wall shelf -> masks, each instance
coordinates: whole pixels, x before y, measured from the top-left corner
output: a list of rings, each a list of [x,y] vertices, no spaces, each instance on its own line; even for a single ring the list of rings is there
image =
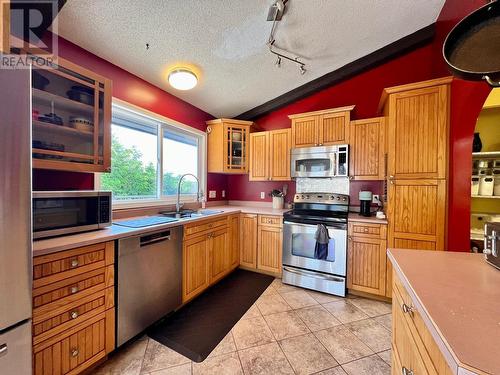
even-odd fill
[[[500,151],[490,151],[488,152],[474,152],[472,153],[473,159],[490,158],[500,158]]]
[[[43,131],[76,136],[89,138],[93,138],[94,134],[93,132],[77,130],[77,129],[70,127],[66,125],[58,125],[40,121],[36,120],[33,120],[33,125],[37,128]]]
[[[487,196],[475,195],[471,195],[472,198],[476,198],[489,199],[500,199],[500,196]]]

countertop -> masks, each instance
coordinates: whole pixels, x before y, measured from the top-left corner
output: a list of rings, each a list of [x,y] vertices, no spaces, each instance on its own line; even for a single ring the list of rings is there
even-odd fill
[[[255,206],[241,206],[225,205],[223,206],[211,206],[206,208],[210,210],[222,210],[223,212],[200,217],[184,219],[174,222],[138,228],[129,228],[113,224],[110,227],[98,230],[71,235],[56,237],[47,239],[35,240],[33,243],[33,256],[37,256],[44,255],[77,247],[85,246],[101,242],[109,241],[136,235],[139,235],[182,225],[211,218],[215,218],[236,212],[266,215],[281,215],[290,209],[282,209],[276,210],[271,207]],[[124,220],[129,220],[134,218],[121,219]],[[121,220],[117,220],[113,222],[118,222]]]
[[[500,336],[500,271],[487,264],[482,254],[416,250],[389,249],[388,256],[392,263],[395,271],[405,285],[424,321],[454,373],[463,374],[479,373],[500,374],[500,358],[499,354]]]
[[[378,219],[374,216],[367,217],[359,215],[358,213],[354,213],[350,212],[348,216],[348,221],[359,222],[371,223],[382,224],[388,224],[388,223],[387,219]]]

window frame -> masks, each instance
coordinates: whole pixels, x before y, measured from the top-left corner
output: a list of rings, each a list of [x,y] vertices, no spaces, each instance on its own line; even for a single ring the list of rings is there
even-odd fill
[[[112,109],[117,108],[122,110],[131,112],[133,114],[145,117],[155,122],[159,123],[157,135],[157,198],[152,199],[124,200],[112,200],[113,208],[122,209],[169,205],[176,204],[176,196],[162,196],[163,188],[163,142],[165,130],[169,128],[175,131],[192,136],[198,139],[198,177],[200,181],[200,185],[199,190],[202,190],[204,199],[207,200],[207,137],[206,133],[202,131],[177,121],[142,108],[119,99],[113,97],[112,102]],[[195,203],[197,197],[193,194],[188,195],[180,195],[180,203]],[[94,184],[95,190],[101,190],[101,173],[94,173]]]

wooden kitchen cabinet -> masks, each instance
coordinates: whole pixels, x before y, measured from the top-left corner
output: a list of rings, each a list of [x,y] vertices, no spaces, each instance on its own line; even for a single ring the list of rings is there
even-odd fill
[[[33,114],[32,122],[33,164],[34,168],[63,170],[85,172],[111,172],[111,113],[112,81],[104,77],[61,58],[58,58],[58,65],[52,64],[52,69],[34,69],[32,83],[32,106]],[[55,114],[52,118],[48,114]]]
[[[384,116],[375,118],[351,121],[349,133],[350,159],[350,176],[355,180],[384,180],[386,176],[386,149],[385,145],[386,141],[386,122]]]
[[[392,285],[393,292],[392,313],[393,318],[392,337],[392,374],[410,373],[417,374],[424,374],[449,375],[453,374],[448,364],[431,333],[426,326],[422,317],[404,286],[396,275]]]
[[[243,268],[260,271],[277,275],[281,275],[282,251],[282,217],[274,215],[265,215],[241,214],[241,255],[240,264]]]
[[[114,242],[112,241],[35,257],[33,258],[33,370],[35,375],[79,374],[101,360],[115,348],[114,269]]]
[[[278,226],[269,226],[259,225],[258,228],[257,257],[257,269],[258,269],[276,274],[281,274],[282,258],[282,228]]]
[[[273,131],[259,132],[250,134],[250,158],[249,181],[263,181],[267,180],[278,181],[287,181],[291,180],[290,173],[291,129],[282,129]]]
[[[204,234],[193,238],[185,239],[183,246],[183,287],[182,298],[184,303],[200,293],[208,287],[210,282],[210,270],[209,253],[210,249],[209,238],[209,234]]]
[[[388,186],[388,192],[389,240],[389,247],[426,250],[444,250],[445,242],[446,208],[446,180],[430,180],[424,179],[422,180],[393,180]]]
[[[257,268],[257,215],[253,214],[241,214],[241,220],[240,255],[240,265],[245,267],[252,268]]]
[[[386,290],[386,251],[387,247],[386,232],[386,225],[382,224],[361,223],[350,221],[348,231],[349,235],[348,239],[347,282],[347,289],[381,296],[385,296]]]
[[[350,112],[353,110],[354,106],[343,107],[291,115],[288,116],[292,121],[291,129],[292,147],[302,147],[323,146],[347,143],[349,136],[349,132]]]
[[[239,265],[239,214],[226,216],[195,222],[185,225],[184,231],[183,254],[183,302],[186,302],[202,292],[209,286],[215,283],[228,274]]]
[[[254,122],[222,118],[222,119],[211,120],[206,122],[207,126],[207,143],[208,147],[207,158],[207,167],[209,173],[244,174],[248,173],[249,139],[250,129]]]
[[[447,179],[449,124],[449,102],[451,77],[433,80],[385,89],[381,101],[388,123],[388,174],[390,179]]]

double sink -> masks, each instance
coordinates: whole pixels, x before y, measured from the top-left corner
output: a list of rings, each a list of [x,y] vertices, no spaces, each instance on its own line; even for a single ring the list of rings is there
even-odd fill
[[[181,210],[180,212],[170,211],[164,211],[159,213],[163,216],[164,216],[181,220],[184,219],[195,218],[212,215],[220,213],[221,213],[225,212],[221,210],[214,210],[204,209],[196,211],[192,210]]]

